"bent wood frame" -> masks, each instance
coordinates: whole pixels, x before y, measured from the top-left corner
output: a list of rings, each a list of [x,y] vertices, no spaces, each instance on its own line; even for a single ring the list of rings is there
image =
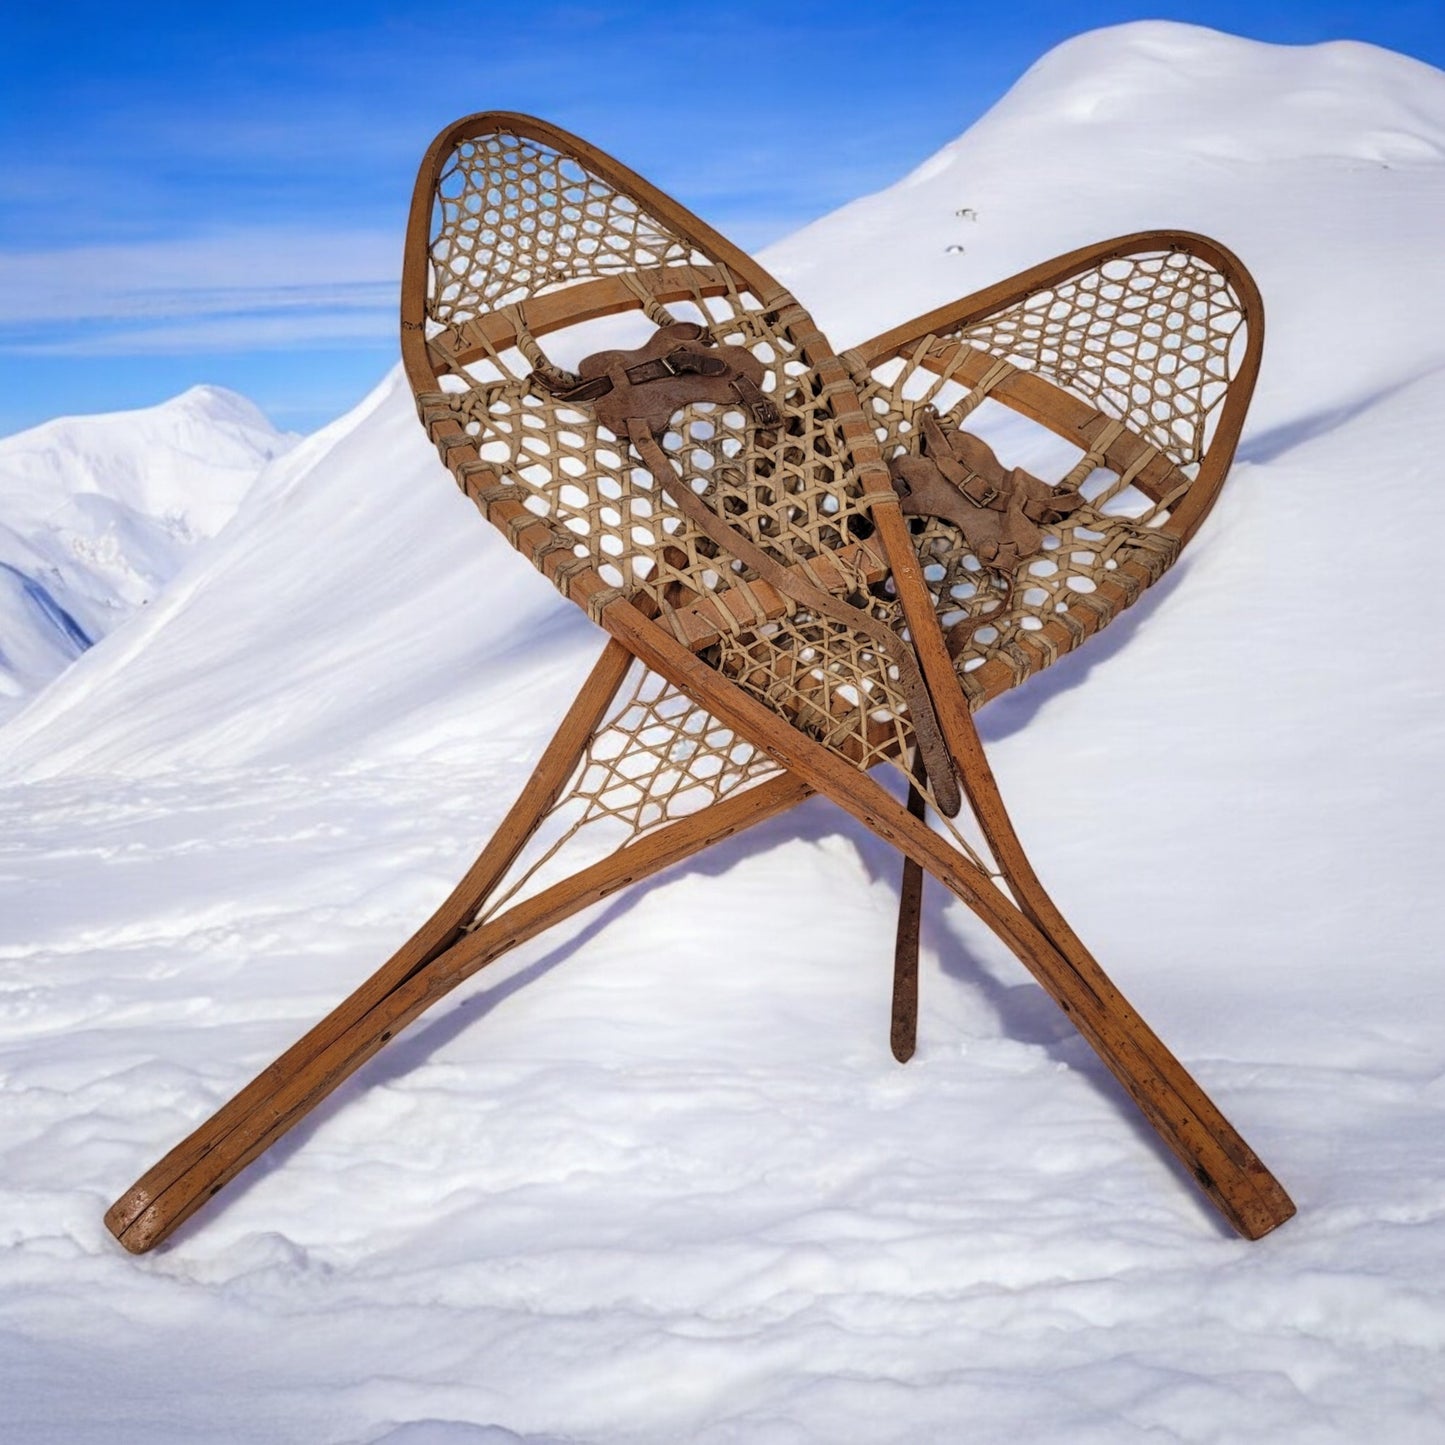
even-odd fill
[[[1225,1217],[1245,1236],[1257,1238],[1293,1214],[1288,1196],[1179,1063],[1118,993],[1043,890],[1014,832],[972,722],[971,711],[1016,683],[1019,668],[991,660],[967,676],[967,696],[954,673],[908,530],[890,485],[869,489],[876,530],[844,564],[879,577],[891,571],[956,770],[1014,899],[928,827],[916,802],[905,808],[853,763],[799,733],[696,656],[733,622],[728,592],[700,598],[667,628],[550,544],[551,527],[516,499],[479,496],[498,483],[460,426],[433,418],[429,430],[466,491],[523,554],[601,624],[611,638],[520,797],[485,850],[438,911],[378,972],[131,1187],[106,1215],[109,1228],[132,1252],[153,1247],[427,1007],[488,962],[608,894],[822,791],[904,855],[906,891],[916,892],[925,870],[976,911],[1057,1001]],[[783,772],[645,836],[477,926],[467,926],[558,798],[634,660],[639,659],[780,764]],[[1201,236],[1155,231],[1079,249],[885,334],[839,359],[810,322],[801,349],[826,389],[857,464],[888,480],[875,438],[857,403],[854,381],[931,333],[946,334],[1113,257],[1172,246],[1206,257],[1232,283],[1249,317],[1248,344],[1195,479],[1161,529],[1181,545],[1196,531],[1220,490],[1239,435],[1261,357],[1262,309],[1250,276],[1231,254]],[[450,149],[483,122],[498,123],[583,158],[762,294],[787,295],[758,265],[627,169],[558,129],[524,117],[493,115],[462,120],[436,140],[421,168],[409,222],[402,299],[402,352],[416,394],[436,392],[440,374],[516,339],[507,316],[494,313],[427,337],[425,264],[433,185]],[[1106,417],[1043,377],[1017,370],[994,389],[993,397],[1079,445],[1092,445]],[[513,310],[534,336],[640,306],[637,292],[607,276],[528,300]],[[647,291],[664,304],[726,287],[721,271],[690,265],[639,273]],[[1046,627],[1029,670],[1041,667],[1103,624],[1098,608]],[[1162,455],[1139,471],[1134,484],[1156,500],[1177,486],[1178,473]],[[1125,561],[1107,603],[1120,610],[1158,575]],[[1144,439],[1123,427],[1104,450],[1107,465],[1122,472],[1137,460]],[[982,374],[993,358],[963,347],[935,363],[967,379]],[[786,601],[755,582],[746,606],[783,609]],[[909,1051],[895,1003],[894,1047]]]

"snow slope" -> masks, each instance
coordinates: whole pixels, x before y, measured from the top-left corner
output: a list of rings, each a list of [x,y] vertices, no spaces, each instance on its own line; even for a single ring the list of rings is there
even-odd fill
[[[1049,1001],[963,912],[928,893],[920,1054],[900,1069],[886,1047],[895,859],[816,800],[535,942],[415,1025],[167,1248],[138,1262],[118,1251],[100,1224],[108,1200],[376,965],[446,891],[496,821],[600,642],[477,518],[434,459],[395,376],[358,409],[268,467],[205,559],[0,732],[0,1088],[0,1381],[10,1425],[26,1442],[484,1442],[1193,1441],[1426,1442],[1445,1437],[1445,1130],[1439,826],[1445,734],[1433,541],[1445,519],[1435,474],[1445,441],[1445,294],[1437,262],[1445,189],[1445,75],[1358,44],[1287,50],[1153,22],[1083,36],[1044,58],[988,117],[908,178],[787,240],[768,256],[842,344],[1080,242],[1157,225],[1214,233],[1256,272],[1270,310],[1266,368],[1232,483],[1180,566],[1102,638],[982,715],[999,778],[1042,876],[1118,982],[1293,1191],[1300,1217],[1254,1246],[1225,1236]]]
[[[0,440],[0,722],[10,716],[80,653],[158,595],[201,542],[213,536],[227,520],[262,466],[292,445],[296,438],[278,432],[254,405],[237,394],[213,387],[196,387],[167,403],[141,411],[58,419]]]

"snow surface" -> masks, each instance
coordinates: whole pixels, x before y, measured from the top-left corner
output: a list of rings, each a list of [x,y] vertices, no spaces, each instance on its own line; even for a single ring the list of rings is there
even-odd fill
[[[219,387],[199,386],[155,408],[104,415],[62,418],[0,440],[0,723],[11,716],[88,647],[160,593],[200,544],[221,529],[264,464],[284,452],[297,438],[278,432],[249,400]]]
[[[418,1023],[154,1256],[123,1255],[100,1223],[108,1201],[381,961],[449,889],[503,810],[601,641],[455,494],[394,375],[360,408],[269,466],[205,556],[0,732],[0,1088],[0,1418],[26,1444],[219,1441],[453,1445],[632,1442],[1432,1442],[1445,1438],[1445,982],[1439,836],[1442,799],[1438,458],[1445,452],[1445,76],[1360,44],[1283,49],[1152,22],[1083,36],[1045,57],[982,122],[904,181],[813,226],[768,256],[843,344],[1088,239],[1160,225],[1214,233],[1251,265],[1270,307],[1266,368],[1232,482],[1183,562],[1106,635],[982,715],[1000,781],[1043,878],[1103,963],[1293,1192],[1299,1218],[1256,1245],[1228,1236],[1049,1001],[961,909],[928,890],[920,1053],[900,1069],[886,1044],[896,860],[828,805],[814,801],[523,948]]]

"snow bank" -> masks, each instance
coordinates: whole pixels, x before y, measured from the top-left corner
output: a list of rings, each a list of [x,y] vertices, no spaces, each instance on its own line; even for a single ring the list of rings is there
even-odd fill
[[[1044,879],[1116,979],[1293,1191],[1301,1216],[1256,1246],[1225,1236],[1052,1005],[961,910],[928,893],[920,1052],[905,1069],[889,1058],[886,1015],[897,860],[817,801],[541,938],[417,1024],[162,1252],[134,1261],[101,1228],[106,1202],[379,962],[445,892],[504,808],[601,640],[459,500],[392,377],[359,410],[271,465],[200,564],[0,731],[0,980],[0,1381],[11,1426],[27,1441],[749,1442],[981,1440],[1414,1442],[1442,1437],[1445,981],[1438,966],[1442,721],[1433,543],[1445,518],[1434,471],[1445,437],[1439,225],[1445,206],[1445,76],[1369,47],[1269,48],[1178,25],[1143,24],[1081,37],[1047,56],[985,120],[910,177],[785,241],[769,256],[843,344],[1058,251],[1123,230],[1184,225],[1216,235],[1256,271],[1270,310],[1266,370],[1234,479],[1181,565],[1106,635],[982,715],[1001,782]]]

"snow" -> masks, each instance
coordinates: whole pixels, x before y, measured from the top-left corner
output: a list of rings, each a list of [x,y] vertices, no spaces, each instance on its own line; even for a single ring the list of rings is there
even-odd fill
[[[61,418],[0,441],[0,723],[11,716],[91,645],[160,594],[198,546],[221,529],[264,464],[285,451],[296,438],[278,432],[249,400],[220,388],[200,385],[162,405],[132,412]]]
[[[1049,1001],[962,910],[927,892],[920,1052],[900,1069],[886,1040],[896,859],[827,804],[813,801],[524,947],[427,1015],[153,1256],[123,1255],[100,1223],[108,1201],[378,964],[447,892],[500,816],[601,642],[476,516],[428,448],[400,379],[266,468],[222,533],[161,593],[0,731],[0,1385],[13,1438],[34,1442],[304,1441],[436,1445],[565,1442],[1201,1441],[1424,1442],[1445,1438],[1445,1104],[1439,829],[1444,728],[1434,542],[1445,520],[1434,472],[1445,441],[1445,295],[1437,264],[1445,190],[1445,77],[1399,56],[1351,43],[1292,50],[1151,22],[1079,37],[1044,58],[988,117],[908,178],[783,242],[768,256],[842,345],[1068,247],[1134,228],[1185,225],[1219,237],[1252,267],[1270,308],[1265,370],[1232,481],[1179,566],[1106,634],[981,717],[1004,792],[1042,876],[1104,965],[1292,1191],[1299,1217],[1258,1244],[1228,1236]]]

